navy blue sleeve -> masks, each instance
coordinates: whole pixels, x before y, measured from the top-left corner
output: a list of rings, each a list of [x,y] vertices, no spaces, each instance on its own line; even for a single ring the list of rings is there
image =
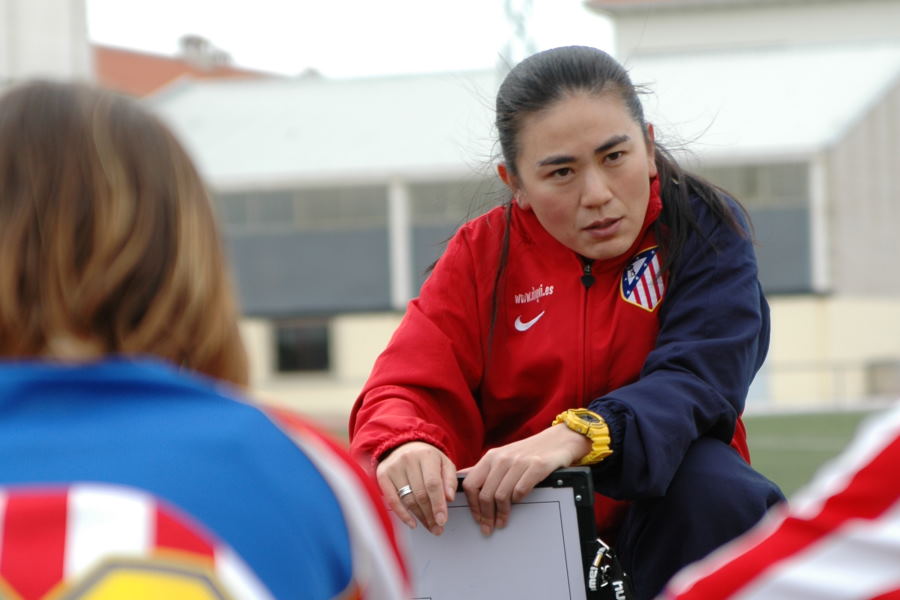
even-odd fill
[[[715,216],[706,205],[697,199],[693,207],[703,235],[692,235],[670,277],[666,296],[659,310],[660,328],[656,346],[646,359],[639,380],[593,401],[589,407],[605,418],[610,428],[613,454],[594,468],[595,486],[601,494],[621,499],[663,496],[690,444],[703,435],[731,442],[737,419],[742,412],[750,383],[765,358],[769,340],[769,311],[757,277],[757,267],[752,241]]]

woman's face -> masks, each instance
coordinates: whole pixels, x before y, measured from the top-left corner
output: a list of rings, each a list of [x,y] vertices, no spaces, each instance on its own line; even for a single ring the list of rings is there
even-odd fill
[[[640,233],[648,205],[651,178],[656,175],[651,127],[647,135],[633,119],[617,93],[591,94],[579,92],[567,95],[545,109],[525,117],[518,137],[519,151],[516,176],[509,174],[501,167],[501,176],[513,190],[515,199],[521,208],[533,211],[544,228],[561,243],[582,256],[597,260],[613,258],[626,252]]]

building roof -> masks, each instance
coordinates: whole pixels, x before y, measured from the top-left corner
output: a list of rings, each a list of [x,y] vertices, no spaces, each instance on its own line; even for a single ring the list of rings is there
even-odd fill
[[[150,100],[152,106],[171,123],[198,160],[198,165],[214,186],[223,189],[360,181],[384,181],[390,177],[419,178],[465,177],[487,172],[494,152],[493,105],[498,79],[493,71],[339,80],[315,79],[185,82]],[[657,135],[671,146],[684,142],[695,158],[717,164],[804,160],[833,144],[900,79],[900,46],[894,44],[852,45],[848,44],[640,56],[627,66],[635,83],[644,84],[653,92],[644,98],[648,119],[656,125]]]
[[[205,65],[194,63],[182,57],[167,56],[101,45],[93,45],[95,75],[99,84],[109,89],[140,97],[148,95],[158,91],[167,85],[183,77],[198,79],[220,79],[224,78],[253,79],[274,76],[267,73],[236,67],[229,64],[213,64]]]
[[[496,81],[494,72],[485,71],[334,80],[317,77],[276,80],[185,82],[152,99],[151,104],[173,126],[196,157],[199,167],[216,187],[234,188],[264,185],[278,186],[300,182],[381,181],[394,176],[430,178],[465,175],[488,164],[492,152],[491,127]]]
[[[894,86],[900,85],[900,44],[861,44],[807,46],[692,53],[671,53],[636,58],[628,67],[634,83],[646,85],[652,92],[643,99],[647,115],[664,137],[670,136],[676,146],[683,142],[698,158],[715,163],[799,159],[807,158],[839,141],[853,124]]]
[[[784,2],[786,0],[584,0],[587,7],[601,12],[616,13],[621,13],[675,9],[716,6],[761,5],[759,4]]]

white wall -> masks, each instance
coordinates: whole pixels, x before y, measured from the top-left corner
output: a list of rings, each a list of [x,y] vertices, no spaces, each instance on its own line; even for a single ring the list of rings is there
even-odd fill
[[[871,294],[900,296],[900,271],[897,264],[900,253],[900,153],[900,80],[889,90],[827,153],[827,205],[829,226],[831,277],[834,291]]]
[[[884,361],[900,363],[900,298],[796,296],[769,298],[772,314],[772,338],[767,364],[767,380],[770,397],[767,406],[781,409],[853,405],[866,401],[868,371],[874,364]]]
[[[629,11],[613,14],[616,31],[617,57],[625,61],[635,54],[675,50],[680,52],[709,48],[815,43],[837,43],[843,41],[869,41],[885,39],[900,39],[900,3],[896,0],[846,0],[840,1],[813,0],[804,2],[791,1],[767,3],[755,6],[730,6],[726,4],[698,7],[686,7],[675,10]]]
[[[900,298],[879,298],[804,295],[769,298],[772,314],[772,337],[768,359],[748,402],[748,409],[784,410],[852,406],[870,401],[868,378],[873,365],[884,362],[900,365]],[[252,359],[252,395],[260,401],[290,407],[312,417],[337,433],[345,432],[350,410],[376,359],[402,318],[398,312],[337,316],[331,325],[333,371],[324,374],[284,375],[273,373],[271,362],[272,351],[266,330],[272,326],[264,321],[245,321],[241,327]]]
[[[262,319],[243,319],[241,331],[249,355],[251,376],[251,395],[259,401],[290,407],[316,419],[332,431],[344,432],[351,407],[366,380],[377,357],[385,347],[401,319],[398,313],[341,314],[332,319],[330,325],[331,370],[327,373],[299,374],[280,374],[275,371],[273,333],[273,323]]]
[[[85,0],[0,0],[0,82],[12,81],[35,77],[86,80],[92,79],[93,66],[87,31]]]

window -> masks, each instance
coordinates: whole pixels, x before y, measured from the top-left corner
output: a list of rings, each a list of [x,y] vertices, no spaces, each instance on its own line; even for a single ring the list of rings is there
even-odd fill
[[[317,229],[340,230],[379,227],[385,227],[387,222],[387,188],[383,186],[346,186],[342,187],[285,189],[277,190],[252,190],[216,194],[215,201],[218,217],[228,232],[278,232]]]
[[[731,193],[748,208],[791,207],[808,207],[809,186],[807,165],[802,163],[786,163],[784,164],[750,165],[727,167],[711,167],[698,169],[698,173]]]
[[[296,190],[296,226],[303,229],[313,228],[330,229],[385,227],[387,223],[387,188],[383,186],[360,186],[354,187],[314,188]]]
[[[451,224],[457,226],[469,219],[473,218],[502,203],[508,198],[509,194],[505,187],[497,178],[483,180],[461,180],[449,182],[412,183],[409,187],[412,201],[412,218],[415,225],[438,225]]]
[[[330,357],[329,328],[327,320],[316,320],[296,321],[276,324],[276,363],[277,371],[282,373],[301,372],[315,372],[328,371],[330,367]]]
[[[246,225],[249,219],[248,214],[248,202],[246,197],[241,194],[228,194],[226,195],[220,195],[215,197],[215,206],[218,218],[223,228],[229,229]]]

